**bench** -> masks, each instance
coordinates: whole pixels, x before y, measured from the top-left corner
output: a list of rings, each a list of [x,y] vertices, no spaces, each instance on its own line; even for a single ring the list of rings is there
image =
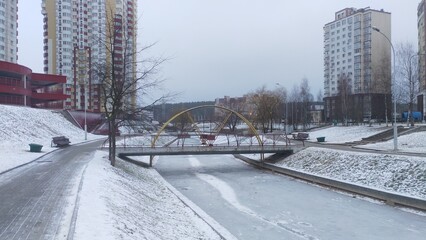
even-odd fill
[[[292,134],[293,138],[293,139],[300,140],[307,140],[309,138],[309,134],[308,133],[300,132],[298,133],[294,133]]]
[[[59,136],[57,137],[53,137],[51,143],[52,148],[54,146],[60,147],[65,146],[70,144],[70,143],[69,139],[64,136]]]

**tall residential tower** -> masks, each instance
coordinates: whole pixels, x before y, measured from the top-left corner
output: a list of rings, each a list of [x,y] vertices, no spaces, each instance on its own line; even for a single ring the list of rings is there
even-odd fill
[[[44,17],[44,72],[47,73],[64,75],[67,77],[66,94],[71,96],[65,104],[64,109],[81,110],[86,109],[89,111],[98,112],[102,111],[102,105],[100,81],[98,74],[93,70],[94,66],[105,66],[109,55],[107,46],[108,27],[117,26],[116,19],[126,19],[120,23],[120,28],[127,29],[136,29],[136,0],[42,0],[42,13]],[[136,44],[136,34],[134,31],[131,40]],[[129,51],[135,51],[137,46],[133,45]]]
[[[335,20],[324,25],[324,85],[325,117],[327,121],[340,120],[362,121],[366,118],[385,118],[385,114],[389,114],[390,109],[385,113],[384,103],[390,101],[391,65],[391,46],[385,37],[374,31],[373,27],[377,28],[390,39],[391,35],[391,14],[382,10],[378,11],[368,8],[359,9],[347,8],[335,13]]]
[[[10,0],[6,1],[0,1],[0,60],[9,62],[13,63],[17,63],[18,55],[17,57],[18,48],[17,46],[18,42],[17,38],[18,34],[17,27],[18,29],[18,0]]]

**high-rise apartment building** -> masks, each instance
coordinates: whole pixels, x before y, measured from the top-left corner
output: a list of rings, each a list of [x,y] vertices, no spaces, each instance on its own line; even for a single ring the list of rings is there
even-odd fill
[[[382,34],[391,39],[391,14],[382,10],[346,8],[335,13],[335,20],[324,25],[324,85],[325,117],[327,121],[342,120],[362,121],[366,118],[385,118],[385,114],[389,114],[390,109],[385,113],[384,103],[390,101],[391,67],[391,45]],[[381,34],[374,31],[373,27],[380,29]]]
[[[16,63],[18,58],[17,54],[18,50],[17,46],[18,42],[17,38],[18,34],[17,27],[18,29],[18,0],[9,0],[7,1],[0,1],[0,60],[9,62]]]
[[[417,98],[418,110],[421,111],[424,117],[426,114],[426,13],[425,15],[426,9],[426,4],[425,0],[423,0],[419,3],[417,12],[418,22],[417,26],[418,28],[418,73],[420,82],[419,87],[419,94]]]
[[[66,94],[71,96],[65,104],[64,109],[85,110],[96,112],[102,111],[102,105],[100,81],[99,76],[94,69],[96,66],[98,70],[102,66],[106,66],[107,59],[111,54],[107,46],[108,35],[111,31],[107,27],[118,28],[128,34],[130,29],[132,30],[129,39],[135,44],[130,46],[126,43],[130,51],[135,51],[136,47],[136,31],[132,31],[136,28],[136,0],[42,0],[42,13],[44,17],[44,73],[65,75],[67,77]],[[125,44],[123,40],[117,44]],[[116,19],[120,19],[119,23]]]

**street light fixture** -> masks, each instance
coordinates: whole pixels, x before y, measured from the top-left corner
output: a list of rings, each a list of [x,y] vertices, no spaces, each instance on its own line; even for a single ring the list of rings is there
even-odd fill
[[[393,45],[391,41],[385,34],[380,31],[380,29],[374,26],[373,25],[372,29],[380,34],[385,37],[391,46],[393,55],[393,69],[391,79],[392,77],[392,86],[391,90],[393,97],[392,97],[394,105],[394,113],[393,136],[394,147],[394,151],[398,151],[397,136],[396,115],[396,97],[395,90],[396,92],[395,77],[395,69],[396,71],[395,64],[395,51]]]

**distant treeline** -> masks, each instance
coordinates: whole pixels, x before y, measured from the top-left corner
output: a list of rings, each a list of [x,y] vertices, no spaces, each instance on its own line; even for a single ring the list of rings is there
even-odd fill
[[[153,114],[154,120],[158,121],[162,123],[168,120],[173,116],[178,113],[184,110],[195,107],[205,105],[213,105],[216,103],[213,101],[201,101],[199,102],[192,102],[172,103],[168,103],[156,105],[153,108]],[[214,108],[202,108],[191,111],[191,115],[194,119],[196,121],[210,120],[213,119],[214,113]]]

